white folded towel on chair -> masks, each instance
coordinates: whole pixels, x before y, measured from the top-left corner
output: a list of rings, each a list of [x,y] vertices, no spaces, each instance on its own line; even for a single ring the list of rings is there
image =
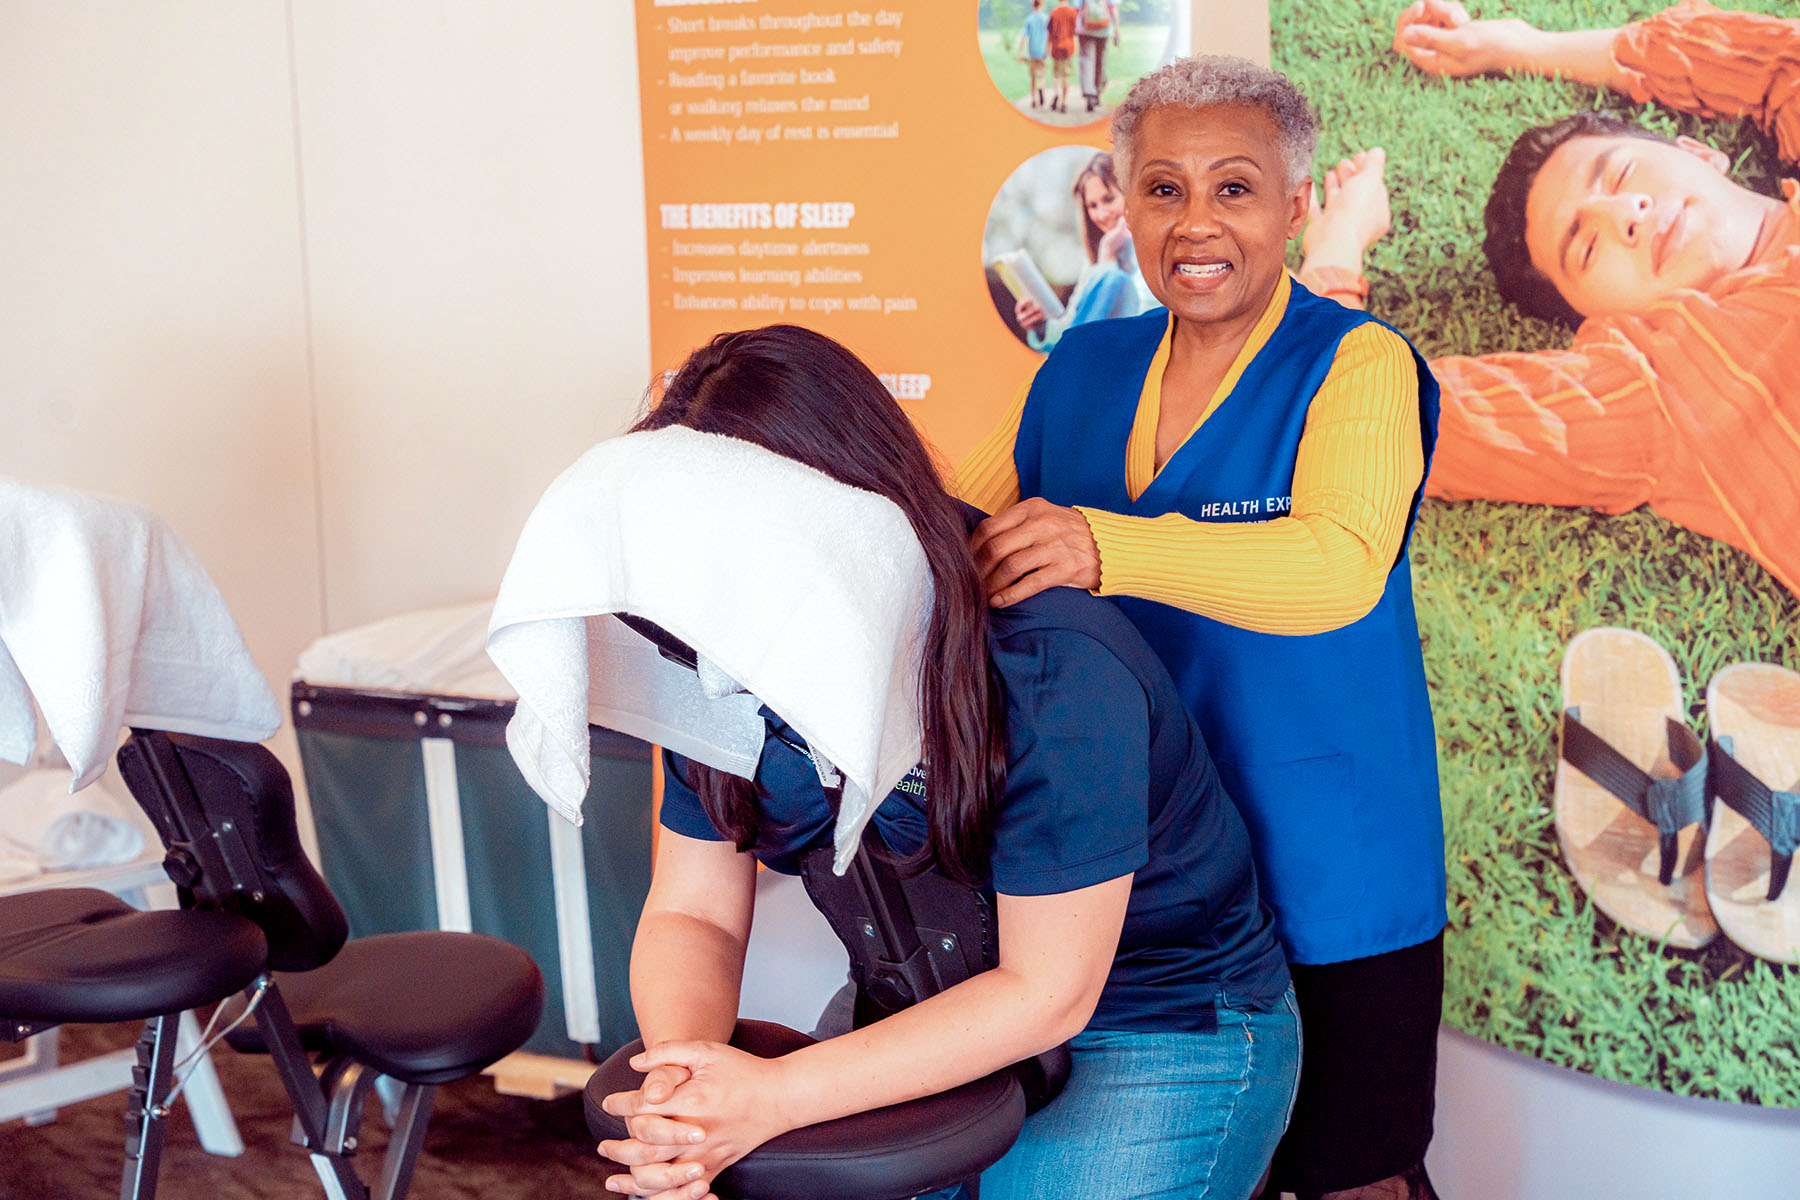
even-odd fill
[[[35,748],[34,700],[73,773],[72,792],[103,774],[124,724],[250,741],[264,740],[280,726],[281,712],[266,681],[256,669],[223,599],[193,555],[157,516],[131,504],[0,478],[0,696],[0,757],[26,762]]]
[[[920,759],[918,692],[920,652],[932,591],[922,550],[904,514],[891,502],[744,441],[676,427],[624,436],[594,447],[552,483],[524,527],[496,601],[487,652],[521,697],[507,732],[508,745],[529,784],[556,810],[577,823],[589,780],[589,721],[664,745],[697,761],[747,777],[754,773],[764,737],[760,703],[780,715],[808,742],[823,779],[841,771],[845,784],[834,838],[838,871],[846,869],[873,809]],[[612,613],[627,613],[652,621],[696,650],[703,663],[699,673],[670,662]]]
[[[0,789],[0,864],[30,863],[29,876],[42,871],[71,870],[130,862],[142,856],[152,831],[138,807],[114,794],[104,782],[86,788],[77,796],[69,794],[66,777],[59,770],[36,770]]]

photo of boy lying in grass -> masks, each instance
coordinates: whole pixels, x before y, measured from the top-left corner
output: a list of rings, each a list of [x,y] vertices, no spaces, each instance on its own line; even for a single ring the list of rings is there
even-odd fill
[[[1502,167],[1487,206],[1484,250],[1502,296],[1533,315],[1579,327],[1564,350],[1442,357],[1431,364],[1443,388],[1443,416],[1428,496],[1591,506],[1609,514],[1647,505],[1672,521],[1751,552],[1791,591],[1800,592],[1800,323],[1800,183],[1784,179],[1779,199],[1733,182],[1726,154],[1692,137],[1667,139],[1620,118],[1587,110],[1522,133]],[[1773,138],[1782,163],[1800,160],[1800,20],[1713,9],[1691,1],[1624,28],[1545,33],[1518,19],[1472,20],[1459,3],[1419,0],[1400,17],[1394,48],[1422,70],[1447,77],[1511,71],[1561,75],[1685,112],[1746,119]],[[1353,164],[1327,196],[1315,239],[1343,239],[1359,269],[1364,250],[1333,223],[1375,229],[1370,210],[1388,208],[1377,166]]]
[[[1647,754],[1661,756],[1661,725],[1756,754],[1793,732],[1789,716],[1747,726],[1732,693],[1773,680],[1791,693],[1800,657],[1800,195],[1800,19],[1782,0],[1741,0],[1739,13],[1688,0],[1661,12],[1623,1],[1496,0],[1474,15],[1450,0],[1272,0],[1273,58],[1321,107],[1324,174],[1296,273],[1311,290],[1372,311],[1418,344],[1443,387],[1442,422],[1413,545],[1415,592],[1438,733],[1450,891],[1445,1018],[1454,1026],[1503,1046],[1615,1080],[1716,1099],[1800,1107],[1800,969],[1772,940],[1727,930],[1688,937],[1656,908],[1669,896],[1724,919],[1742,904],[1769,918],[1770,844],[1756,838],[1745,878],[1725,887],[1711,841],[1738,828],[1722,803],[1682,831],[1681,854],[1661,872],[1655,827],[1585,779],[1558,744],[1568,706],[1613,743],[1623,744],[1603,701],[1634,647],[1662,682]],[[1644,826],[1646,853],[1594,854],[1632,821]],[[1589,827],[1567,819],[1566,794],[1588,804]],[[1635,920],[1621,895],[1649,901]]]

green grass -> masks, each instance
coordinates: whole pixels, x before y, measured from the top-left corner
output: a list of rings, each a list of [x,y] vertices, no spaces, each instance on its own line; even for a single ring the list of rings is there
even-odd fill
[[[1156,67],[1167,36],[1167,26],[1120,23],[1121,45],[1107,45],[1105,65],[1108,83],[1101,96],[1102,105],[1112,106],[1121,102],[1135,80]],[[1019,32],[1016,28],[981,31],[979,35],[982,54],[990,76],[1009,102],[1025,98],[1029,82],[1028,66],[1013,55]],[[1079,67],[1076,60],[1071,60],[1071,94],[1079,100]],[[1046,62],[1043,86],[1050,87],[1050,68]]]
[[[1751,957],[1723,939],[1703,952],[1677,951],[1618,927],[1594,909],[1561,860],[1550,816],[1560,657],[1573,634],[1607,623],[1639,629],[1667,646],[1680,668],[1695,726],[1705,731],[1704,684],[1718,668],[1732,661],[1771,661],[1800,669],[1800,604],[1748,556],[1641,511],[1607,518],[1587,510],[1499,504],[1424,504],[1412,544],[1416,599],[1439,739],[1449,881],[1446,1018],[1458,1027],[1507,1047],[1621,1081],[1693,1096],[1800,1107],[1800,972]],[[1584,107],[1619,111],[1660,132],[1690,134],[1728,151],[1739,181],[1773,194],[1776,165],[1764,139],[1744,125],[1682,117],[1562,81],[1502,78],[1444,82],[1418,73],[1388,49],[1398,2],[1357,0],[1272,0],[1275,63],[1297,81],[1322,112],[1321,167],[1371,143],[1388,148],[1395,230],[1370,256],[1371,309],[1409,335],[1426,356],[1565,345],[1569,332],[1501,305],[1479,251],[1481,214],[1489,183],[1517,132]],[[1475,15],[1517,15],[1552,30],[1611,26],[1656,10],[1642,4],[1526,1],[1481,7]],[[1792,13],[1792,4],[1752,0],[1741,7]]]

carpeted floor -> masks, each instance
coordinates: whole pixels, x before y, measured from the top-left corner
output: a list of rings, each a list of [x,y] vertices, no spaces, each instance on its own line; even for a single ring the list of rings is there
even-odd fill
[[[410,1194],[417,1200],[508,1199],[561,1200],[606,1196],[577,1095],[547,1102],[500,1096],[484,1076],[441,1087]],[[290,1109],[271,1064],[262,1057],[239,1055],[222,1046],[213,1055],[246,1148],[239,1158],[219,1158],[201,1151],[183,1105],[171,1120],[158,1191],[159,1200],[241,1200],[324,1196],[306,1153],[288,1141]],[[0,1126],[0,1200],[93,1200],[117,1196],[123,1158],[125,1094],[121,1092],[64,1108],[53,1123],[33,1128],[18,1120]],[[66,1062],[134,1044],[138,1025],[66,1026],[61,1057]],[[356,1168],[367,1184],[377,1180],[388,1131],[373,1101],[362,1130]],[[18,1053],[17,1047],[0,1046],[0,1060]]]

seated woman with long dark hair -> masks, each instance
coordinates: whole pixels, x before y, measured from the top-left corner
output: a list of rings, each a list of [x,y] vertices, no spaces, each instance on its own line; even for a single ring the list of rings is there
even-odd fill
[[[916,700],[920,766],[875,805],[872,822],[892,851],[996,894],[999,964],[888,1018],[773,1060],[730,1049],[758,861],[791,873],[804,853],[833,842],[834,809],[801,720],[744,675],[742,687],[761,701],[762,741],[752,780],[669,753],[654,876],[632,950],[632,992],[646,1048],[642,1089],[607,1099],[634,1136],[600,1148],[634,1173],[608,1179],[611,1191],[666,1197],[703,1197],[717,1172],[785,1130],[945,1090],[1072,1040],[1073,1074],[1058,1098],[1028,1119],[1019,1142],[980,1182],[983,1200],[1051,1195],[1248,1197],[1283,1131],[1297,1082],[1298,1020],[1271,917],[1259,899],[1247,832],[1163,666],[1112,605],[1077,590],[1055,588],[1009,610],[990,611],[966,539],[979,515],[946,494],[926,447],[876,377],[842,345],[799,327],[780,326],[721,335],[691,356],[635,431],[589,454],[705,443],[708,434],[736,461],[800,464],[850,500],[896,505],[896,527],[921,550]],[[685,584],[729,599],[755,586],[737,568],[681,545],[661,548]],[[716,485],[719,465],[695,457],[682,480],[665,459],[655,478],[675,496]],[[850,577],[871,549],[856,526],[829,553]],[[631,506],[655,510],[642,491],[614,481]],[[793,525],[832,520],[815,500]],[[870,610],[851,619],[891,625],[895,612]],[[810,604],[834,590],[827,579],[803,592]],[[702,649],[690,628],[667,628]]]

